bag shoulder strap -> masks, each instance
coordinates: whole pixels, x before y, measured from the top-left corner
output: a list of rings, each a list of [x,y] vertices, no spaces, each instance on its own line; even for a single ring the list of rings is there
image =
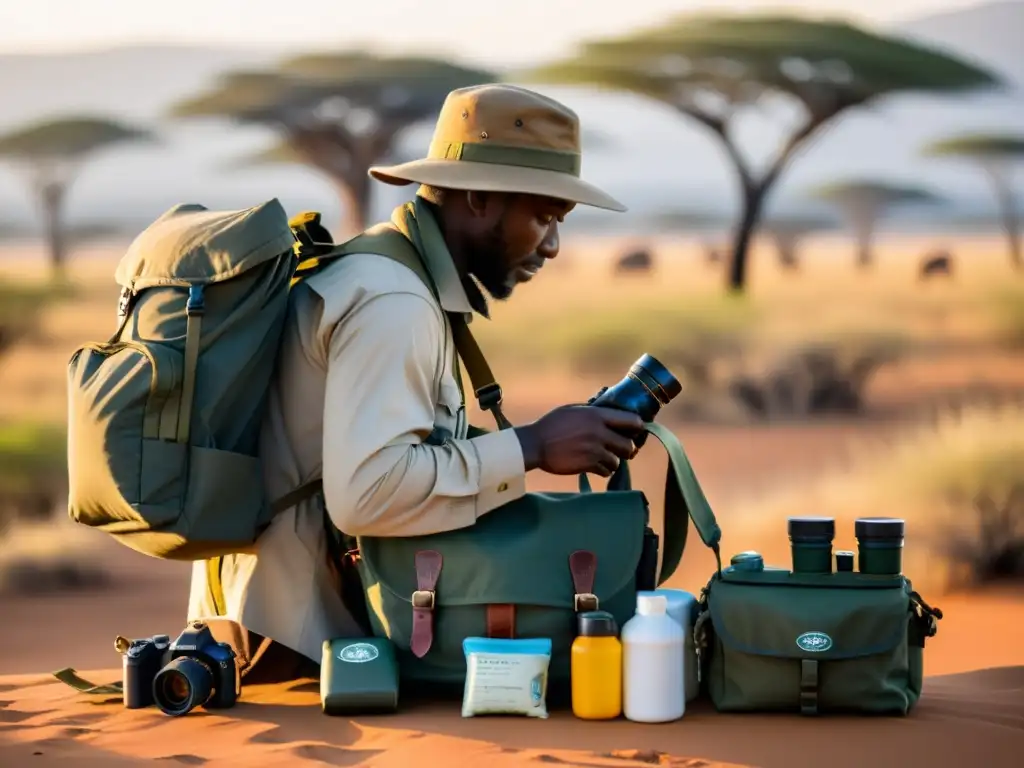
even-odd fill
[[[665,481],[664,514],[661,549],[662,563],[657,582],[660,586],[673,575],[682,559],[688,536],[689,521],[692,520],[703,543],[714,552],[719,573],[721,569],[720,548],[721,530],[680,441],[672,431],[660,424],[652,422],[644,425],[645,431],[660,441],[668,456],[668,464]],[[632,491],[629,463],[624,461],[608,481],[607,491]],[[586,473],[579,476],[580,493],[590,493],[592,488]]]
[[[658,584],[664,583],[677,569],[685,549],[688,521],[692,521],[703,543],[713,551],[719,574],[721,570],[720,540],[722,532],[709,503],[697,479],[682,444],[672,431],[660,424],[653,422],[645,424],[645,430],[662,444],[668,456],[669,462],[666,474],[664,513],[664,537],[662,563]]]

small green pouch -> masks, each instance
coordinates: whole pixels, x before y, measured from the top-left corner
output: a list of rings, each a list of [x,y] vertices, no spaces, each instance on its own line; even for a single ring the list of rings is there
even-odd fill
[[[393,644],[387,638],[340,638],[324,642],[321,670],[321,693],[322,711],[329,715],[385,713],[393,712],[397,709],[399,684],[398,671]]]

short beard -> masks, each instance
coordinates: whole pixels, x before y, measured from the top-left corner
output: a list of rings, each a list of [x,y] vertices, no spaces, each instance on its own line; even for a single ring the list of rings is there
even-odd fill
[[[473,262],[471,273],[487,293],[494,299],[499,301],[507,299],[512,293],[514,286],[507,265],[507,257],[508,248],[504,235],[503,218],[495,226],[486,236],[484,240],[473,250]]]

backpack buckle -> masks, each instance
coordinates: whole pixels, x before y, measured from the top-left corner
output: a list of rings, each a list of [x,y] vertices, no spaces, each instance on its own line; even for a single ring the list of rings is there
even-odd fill
[[[205,307],[203,285],[189,285],[188,296],[186,307],[186,315],[200,315],[204,313]]]
[[[126,286],[122,288],[119,298],[118,307],[118,316],[123,318],[129,314],[134,294],[132,289]]]

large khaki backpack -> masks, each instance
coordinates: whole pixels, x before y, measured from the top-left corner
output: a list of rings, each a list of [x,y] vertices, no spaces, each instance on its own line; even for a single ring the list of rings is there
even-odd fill
[[[73,353],[68,370],[68,437],[69,515],[77,522],[104,531],[127,546],[154,557],[182,560],[196,560],[249,549],[281,503],[275,505],[265,496],[258,447],[267,389],[273,373],[297,260],[295,241],[285,210],[275,198],[256,207],[235,211],[212,211],[195,204],[178,205],[163,214],[134,240],[117,268],[116,278],[122,289],[117,332],[106,342],[85,344]]]
[[[122,288],[118,329],[108,341],[85,344],[73,353],[68,370],[68,437],[69,515],[77,522],[105,532],[127,546],[153,557],[178,560],[206,560],[216,598],[221,556],[249,550],[275,514],[320,491],[323,483],[316,479],[272,501],[265,493],[259,451],[259,435],[287,314],[289,288],[351,252],[375,252],[406,265],[426,283],[431,281],[414,248],[380,248],[378,238],[394,243],[395,229],[383,224],[342,244],[334,244],[316,212],[301,212],[291,220],[275,198],[255,207],[234,211],[211,211],[198,204],[175,205],[135,238],[119,265],[115,277]],[[475,389],[485,394],[495,390],[494,378],[464,326],[455,338]],[[339,534],[325,515],[329,547]],[[487,408],[501,405],[481,400]]]

